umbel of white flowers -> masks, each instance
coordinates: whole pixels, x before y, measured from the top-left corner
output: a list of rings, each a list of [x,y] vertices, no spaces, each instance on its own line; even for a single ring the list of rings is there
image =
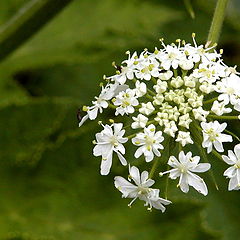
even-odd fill
[[[177,186],[186,194],[189,190],[189,185],[203,195],[208,195],[208,189],[203,179],[196,174],[208,171],[211,167],[210,163],[201,163],[202,160],[208,161],[207,154],[213,154],[231,166],[224,172],[224,176],[230,179],[228,190],[240,190],[240,144],[236,145],[233,152],[228,150],[228,156],[219,154],[225,151],[223,143],[235,141],[239,141],[238,137],[227,129],[227,120],[239,120],[240,104],[240,78],[236,68],[227,66],[221,58],[223,51],[217,52],[214,47],[198,46],[195,40],[195,34],[193,34],[193,45],[177,39],[175,43],[166,46],[161,38],[161,48],[155,48],[154,52],[150,52],[146,49],[139,54],[127,52],[128,58],[119,66],[113,65],[117,70],[115,75],[108,77],[104,77],[105,84],[101,83],[101,91],[89,107],[84,105],[83,109],[86,113],[79,124],[80,127],[87,119],[94,120],[102,113],[104,109],[108,109],[112,116],[108,123],[100,121],[103,130],[96,134],[95,146],[93,150],[93,155],[102,157],[100,174],[107,175],[110,171],[115,154],[123,166],[139,161],[138,166],[151,168],[150,176],[146,170],[140,174],[139,169],[133,166],[129,167],[129,181],[119,176],[115,177],[114,183],[117,189],[122,193],[124,198],[133,198],[131,205],[137,198],[144,201],[146,206],[164,211],[165,206],[171,202],[158,196],[161,190],[150,188],[154,183],[153,177],[155,172],[160,172],[160,176],[168,174],[170,179],[179,179]],[[134,156],[125,158],[125,146],[130,147],[131,143],[136,150]],[[173,168],[164,172],[160,167],[165,164]],[[198,152],[198,156],[193,156],[191,148]],[[167,151],[162,154],[166,149],[171,149],[171,154]]]

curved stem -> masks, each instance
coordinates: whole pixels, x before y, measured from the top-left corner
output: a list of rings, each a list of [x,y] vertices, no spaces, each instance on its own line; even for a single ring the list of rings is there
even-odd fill
[[[207,41],[210,42],[210,45],[213,45],[218,42],[218,41],[223,23],[223,22],[225,15],[227,5],[228,1],[229,0],[218,0],[214,13],[211,25],[209,32]]]
[[[74,0],[63,0],[59,1],[53,0],[30,0],[26,5],[21,8],[17,14],[4,25],[0,27],[0,61],[6,57],[32,36],[48,22],[68,4]]]
[[[229,134],[233,137],[240,142],[240,140],[238,136],[230,131],[225,129],[224,132],[228,133]]]

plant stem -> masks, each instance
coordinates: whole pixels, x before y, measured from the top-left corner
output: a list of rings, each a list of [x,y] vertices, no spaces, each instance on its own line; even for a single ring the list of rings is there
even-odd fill
[[[233,137],[240,142],[240,140],[238,136],[230,131],[225,129],[224,132],[228,133],[229,134]]]
[[[208,104],[214,102],[216,100],[218,100],[218,97],[214,97],[214,98],[204,101],[203,104]]]
[[[210,42],[210,45],[213,45],[218,42],[218,41],[223,23],[223,22],[225,15],[227,5],[228,1],[229,0],[218,0],[214,13],[211,25],[208,36],[207,42]]]
[[[31,37],[39,30],[48,22],[68,4],[73,0],[63,0],[59,1],[53,0],[31,0],[24,6],[19,10],[17,14],[4,25],[0,27],[0,60],[3,60],[5,58],[15,50],[22,44]]]
[[[238,116],[224,116],[212,115],[208,115],[207,117],[215,119],[231,120],[239,120]]]
[[[166,159],[170,156],[166,156],[169,154],[167,154],[169,150],[170,146],[169,147],[170,143],[170,138],[169,136],[166,140],[166,145],[164,145],[164,150],[161,156],[155,159],[150,172],[149,177],[150,178],[152,178],[153,177],[156,170],[159,164],[160,159],[162,159],[162,160],[166,158]]]

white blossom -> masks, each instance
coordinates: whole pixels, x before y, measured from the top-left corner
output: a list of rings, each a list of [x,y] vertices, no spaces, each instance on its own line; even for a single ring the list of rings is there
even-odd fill
[[[178,187],[186,194],[189,190],[189,186],[191,186],[195,189],[200,193],[204,195],[208,195],[208,190],[204,180],[194,173],[197,172],[205,172],[209,170],[210,168],[210,164],[208,163],[199,163],[201,157],[197,156],[192,157],[192,152],[188,152],[185,156],[185,154],[182,150],[179,154],[179,160],[177,160],[175,156],[170,156],[168,163],[173,169],[170,170],[159,174],[161,176],[164,174],[169,173],[169,178],[174,179],[178,178],[179,176],[179,180]]]
[[[181,144],[183,147],[188,144],[193,144],[193,142],[190,136],[190,132],[180,131],[178,133],[177,139],[174,141],[181,143]]]
[[[136,117],[134,117],[132,118],[134,122],[131,124],[131,127],[134,129],[140,128],[144,128],[146,125],[148,121],[148,118],[145,116],[141,114],[137,114],[139,115]]]
[[[145,83],[144,82],[136,81],[135,85],[136,89],[135,87],[135,92],[137,97],[141,97],[145,95],[147,91],[147,87]]]
[[[171,203],[171,201],[164,199],[159,197],[160,190],[156,189],[150,188],[155,182],[154,180],[150,179],[149,179],[147,171],[143,171],[140,175],[139,169],[137,167],[133,166],[129,168],[129,181],[124,178],[120,176],[116,176],[114,179],[114,183],[116,188],[122,193],[122,197],[125,198],[133,198],[133,200],[127,206],[131,206],[134,201],[138,198],[141,200],[145,201],[144,207],[145,206],[149,206],[147,210],[151,210],[153,208],[161,210],[163,213],[165,210],[165,206],[163,205],[167,205]]]
[[[102,117],[102,122],[110,121],[112,125],[103,125],[103,131],[97,134],[93,154],[102,157],[101,168],[101,174],[105,175],[109,173],[112,163],[113,154],[117,154],[123,166],[128,164],[124,157],[125,149],[123,145],[128,139],[132,139],[130,143],[136,146],[133,161],[140,163],[138,159],[141,155],[148,162],[153,161],[153,166],[156,166],[157,157],[161,157],[161,150],[165,148],[167,144],[175,143],[185,150],[193,148],[190,144],[199,144],[198,139],[202,139],[202,146],[209,154],[214,148],[219,152],[224,152],[223,143],[233,141],[232,135],[237,139],[236,134],[227,131],[227,123],[218,122],[210,119],[240,119],[240,74],[235,67],[230,67],[225,64],[222,58],[222,50],[218,51],[213,49],[217,46],[207,44],[198,46],[195,40],[195,34],[192,34],[193,44],[187,43],[183,40],[177,39],[175,43],[166,44],[160,39],[162,47],[156,48],[153,53],[145,49],[140,54],[127,52],[128,58],[119,66],[113,64],[117,71],[115,75],[108,77],[103,77],[107,84],[102,84],[101,94],[93,100],[91,105],[82,107],[87,114],[80,120],[79,127],[88,119],[92,120],[97,118],[103,111],[108,114]],[[192,186],[203,194],[207,195],[207,188],[203,180],[193,172],[206,172],[211,165],[199,163],[200,157],[192,157],[191,151],[186,154],[180,152],[178,161],[173,155],[167,163],[174,168],[169,171],[171,179],[179,177],[179,185],[183,192],[188,192],[189,186]],[[132,183],[121,177],[115,177],[115,186],[119,187],[124,197],[140,198],[145,201],[147,205],[164,210],[159,202],[159,190],[150,188],[144,181],[138,173],[139,177],[132,179]],[[240,144],[234,148],[234,153],[229,150],[229,156],[223,156],[224,161],[231,165],[223,175],[230,179],[229,190],[239,190],[239,160]],[[168,140],[164,141],[163,135],[167,135]],[[131,172],[139,171],[133,167]],[[153,167],[151,173],[155,172]],[[231,116],[227,115],[232,112]]]
[[[102,156],[101,169],[101,174],[106,176],[109,172],[112,164],[112,160],[113,152],[117,154],[119,159],[122,164],[123,165],[127,165],[127,162],[123,155],[125,154],[125,149],[122,143],[126,143],[128,139],[123,137],[124,133],[125,135],[125,130],[122,129],[123,125],[122,123],[115,123],[111,125],[103,125],[103,129],[104,128],[101,132],[96,134],[96,145],[93,150],[93,155],[96,156]]]
[[[172,78],[173,74],[173,72],[169,70],[168,71],[160,72],[159,77],[159,79],[164,80],[168,80]]]
[[[240,188],[240,144],[237,144],[234,148],[234,152],[231,150],[228,151],[228,156],[224,155],[222,157],[225,162],[230,165],[232,165],[224,172],[224,176],[225,176],[230,179],[229,183],[228,188],[229,191],[234,190],[239,190]]]
[[[117,106],[115,114],[118,115],[118,114],[122,115],[132,113],[136,110],[135,109],[134,107],[138,105],[139,103],[135,95],[135,91],[130,89],[125,90],[127,91],[123,91],[119,93],[116,97],[115,101],[113,102],[115,106]]]
[[[212,106],[211,111],[217,115],[220,116],[226,113],[229,113],[233,110],[230,108],[226,108],[226,105],[224,101],[220,102],[216,101],[215,100]]]
[[[195,119],[200,121],[202,122],[206,122],[206,118],[209,113],[209,111],[205,111],[202,107],[199,107],[192,110],[192,111]]]
[[[144,132],[139,133],[132,139],[132,143],[137,146],[139,146],[134,155],[137,159],[138,158],[143,154],[145,157],[146,162],[149,162],[153,160],[155,154],[157,157],[161,156],[159,149],[163,149],[163,147],[161,143],[164,139],[164,137],[162,135],[162,131],[157,131],[156,133],[156,127],[152,124],[144,128]]]
[[[230,77],[225,78],[218,82],[216,86],[216,91],[220,93],[222,93],[218,96],[218,100],[220,101],[224,101],[227,105],[229,102],[234,105],[236,100],[236,96],[240,96],[240,77],[237,76],[232,74]]]
[[[211,122],[207,123],[203,122],[201,124],[203,134],[203,138],[202,147],[207,148],[207,152],[210,153],[212,150],[213,145],[218,152],[223,152],[224,150],[222,143],[225,142],[232,142],[232,136],[225,134],[222,133],[227,126],[227,123],[223,123],[221,124],[217,121],[213,121],[215,122]]]
[[[150,115],[155,109],[152,103],[150,102],[146,102],[148,103],[142,103],[142,105],[140,109],[139,108],[139,112],[146,115]]]

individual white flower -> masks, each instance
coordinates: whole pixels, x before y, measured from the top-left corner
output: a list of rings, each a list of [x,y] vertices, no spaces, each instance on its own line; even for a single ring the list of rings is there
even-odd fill
[[[157,95],[153,97],[154,99],[153,104],[156,105],[160,105],[164,102],[165,98],[163,94],[155,94]]]
[[[210,61],[208,61],[200,64],[198,68],[193,70],[193,76],[197,78],[198,78],[200,83],[204,82],[208,82],[213,83],[221,77],[218,74],[213,63],[212,65]]]
[[[231,73],[230,77],[225,78],[220,81],[217,82],[216,89],[217,92],[222,93],[218,96],[218,100],[220,101],[224,101],[227,105],[229,102],[234,105],[236,100],[236,96],[239,96],[240,94],[240,86],[239,81],[240,83],[240,77],[236,75],[232,74]]]
[[[192,157],[192,152],[188,152],[185,156],[185,154],[182,150],[178,155],[179,161],[174,156],[170,156],[168,163],[173,169],[170,170],[159,174],[161,176],[164,174],[169,173],[169,178],[174,179],[178,178],[179,176],[179,180],[178,187],[186,194],[189,190],[189,186],[191,186],[195,189],[200,193],[204,195],[208,195],[208,190],[204,180],[194,173],[195,172],[205,172],[209,170],[211,165],[208,163],[199,163],[201,157],[197,156]]]
[[[139,65],[139,71],[135,71],[137,72],[135,73],[137,78],[142,80],[142,79],[146,80],[150,80],[152,76],[153,77],[158,77],[160,73],[159,72],[159,62],[154,59],[155,60],[151,59],[151,61],[149,58],[145,60],[147,61],[142,61]]]
[[[226,108],[226,105],[224,101],[220,102],[216,101],[215,100],[211,108],[212,113],[213,111],[216,115],[220,116],[224,114],[225,113],[229,113],[233,110],[230,108]]]
[[[105,88],[103,87],[102,86],[102,90],[99,96],[94,98],[97,100],[93,101],[92,100],[93,106],[89,107],[88,106],[87,113],[88,115],[90,120],[92,120],[96,119],[98,112],[98,110],[101,114],[103,112],[103,108],[107,108],[108,107],[108,103],[107,100],[110,100],[114,95],[117,85],[111,84],[107,84]]]
[[[138,158],[143,154],[145,157],[146,162],[149,162],[153,160],[155,154],[157,157],[161,156],[159,149],[163,149],[163,148],[162,144],[160,144],[164,139],[164,137],[162,135],[162,131],[160,131],[154,132],[156,131],[156,127],[152,124],[147,127],[144,128],[144,132],[139,133],[132,139],[132,143],[137,146],[139,146],[134,155],[137,159]]]
[[[202,107],[199,107],[192,110],[192,111],[195,119],[200,121],[202,122],[206,122],[206,118],[209,113],[209,111],[205,111]]]
[[[180,50],[179,48],[175,46],[168,45],[163,47],[165,47],[165,54],[158,58],[161,62],[161,66],[164,68],[162,69],[169,70],[171,66],[173,69],[177,69],[179,64],[184,57],[184,55]]]
[[[145,83],[143,82],[141,82],[137,80],[135,84],[135,92],[137,97],[141,97],[145,95],[147,91],[147,87]]]
[[[138,63],[136,59],[137,59],[137,54],[138,53],[134,52],[131,58],[130,53],[131,52],[127,52],[128,56],[128,60],[123,61],[124,66],[122,66],[120,67],[120,71],[118,70],[116,75],[110,77],[111,80],[116,82],[122,85],[123,84],[125,83],[127,79],[132,80],[134,77],[134,73],[136,69],[136,66]]]
[[[127,89],[126,91],[123,91],[119,93],[116,97],[113,102],[115,106],[120,106],[116,108],[116,110],[115,115],[117,116],[118,114],[122,115],[132,113],[136,110],[133,108],[139,104],[139,103],[135,95],[135,91],[131,89]]]
[[[210,82],[205,81],[203,82],[202,82],[200,86],[199,87],[199,88],[203,93],[208,94],[216,90],[214,90],[215,86]]]
[[[167,71],[160,72],[159,77],[159,79],[164,80],[168,80],[172,78],[173,74],[173,72],[169,70]]]
[[[160,94],[165,92],[168,88],[168,85],[166,81],[164,81],[158,80],[156,85],[153,86],[154,90],[155,88],[156,93]]]
[[[187,144],[193,144],[193,142],[190,136],[190,132],[180,131],[178,133],[177,139],[174,141],[179,142],[180,142],[183,147]]]
[[[145,206],[149,206],[148,210],[151,210],[153,208],[158,209],[164,212],[166,208],[165,207],[164,205],[167,205],[171,203],[171,201],[159,197],[160,190],[158,189],[149,188],[156,182],[153,180],[148,178],[148,172],[144,171],[140,174],[139,170],[137,167],[133,166],[129,168],[129,181],[124,178],[120,176],[116,176],[114,179],[114,184],[117,189],[122,193],[122,197],[125,198],[133,198],[133,200],[127,206],[131,206],[134,201],[138,198],[141,200],[145,201],[144,207]],[[133,183],[130,182],[133,181]]]
[[[234,152],[231,150],[228,151],[228,156],[223,155],[222,157],[225,162],[230,165],[232,165],[224,172],[224,176],[225,176],[230,179],[229,183],[228,188],[229,191],[234,190],[239,190],[240,188],[240,144],[237,144],[234,148]]]
[[[182,59],[182,60],[179,64],[180,67],[184,70],[189,70],[193,68],[194,66],[194,62],[192,60],[186,59]]]
[[[123,155],[125,154],[125,149],[122,143],[126,143],[128,139],[123,137],[124,133],[125,135],[125,130],[122,129],[123,125],[122,123],[115,123],[111,125],[110,126],[106,124],[106,125],[102,127],[104,128],[101,132],[96,134],[96,139],[97,141],[95,143],[96,145],[93,150],[93,155],[96,156],[102,156],[101,169],[101,174],[106,176],[109,172],[112,164],[112,160],[113,152],[117,154],[119,159],[122,164],[123,165],[127,165],[127,162]]]
[[[112,98],[112,97],[116,96],[119,92],[124,91],[129,88],[128,85],[119,85],[118,83],[114,83],[114,84],[109,83],[104,87],[102,87],[102,90],[99,96],[94,98],[97,100],[93,101],[92,100],[93,106],[88,107],[84,107],[85,110],[83,111],[87,111],[87,114],[83,117],[79,123],[79,126],[80,128],[87,119],[93,120],[97,118],[98,112],[102,113],[103,112],[103,108],[107,108],[108,106],[108,102],[106,102]]]
[[[134,121],[131,125],[132,128],[135,129],[140,128],[144,128],[146,125],[148,121],[148,118],[145,116],[141,114],[137,114],[139,115],[136,117],[132,117],[133,121]]]
[[[192,77],[192,75],[188,76],[186,76],[182,79],[184,79],[184,85],[187,87],[194,88],[196,86],[196,82],[198,81],[196,78]]]
[[[155,109],[151,102],[146,102],[148,103],[142,103],[142,105],[140,109],[139,108],[139,112],[146,115],[150,115]]]
[[[163,125],[165,126],[164,130],[164,134],[165,133],[169,135],[174,138],[175,137],[175,133],[179,130],[178,129],[176,125],[175,121],[169,121],[171,122],[167,122]]]
[[[207,153],[210,153],[212,150],[212,146],[216,147],[215,148],[218,152],[222,152],[224,151],[222,143],[225,142],[232,142],[232,136],[225,134],[222,133],[225,129],[227,127],[227,123],[223,123],[221,124],[217,121],[213,121],[215,122],[204,123],[206,122],[201,122],[201,125],[203,134],[203,138],[202,147],[207,148]]]
[[[171,85],[172,86],[175,88],[180,88],[184,83],[183,79],[179,76],[175,78],[172,78],[171,83],[170,81]]]
[[[178,125],[181,126],[185,127],[185,128],[189,129],[189,126],[192,121],[190,117],[189,113],[186,114],[179,117],[179,121]]]

